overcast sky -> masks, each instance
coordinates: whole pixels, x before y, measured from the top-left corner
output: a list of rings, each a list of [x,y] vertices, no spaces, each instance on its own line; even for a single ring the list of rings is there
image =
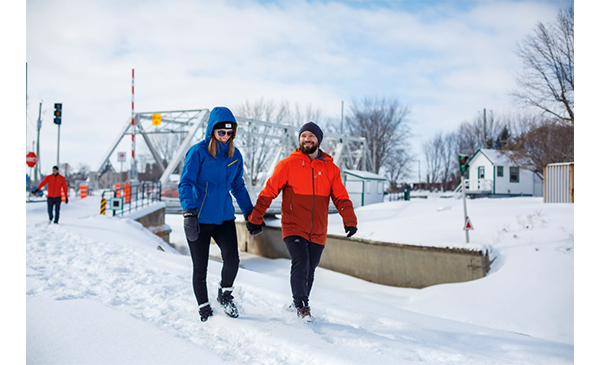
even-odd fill
[[[27,149],[31,150],[35,137],[39,103],[43,102],[42,128],[40,141],[42,172],[47,174],[56,162],[57,126],[52,123],[53,103],[63,103],[60,160],[75,168],[84,163],[94,170],[131,115],[131,70],[135,69],[135,112],[211,108],[222,105],[234,108],[241,103],[262,98],[320,107],[326,116],[339,120],[343,100],[347,111],[350,103],[365,96],[394,98],[411,108],[410,121],[414,150],[421,159],[421,174],[424,175],[424,159],[419,155],[421,143],[437,133],[455,130],[461,122],[472,119],[485,108],[501,114],[516,109],[508,92],[515,88],[515,75],[521,68],[521,61],[515,54],[516,44],[530,34],[537,22],[553,22],[559,9],[568,7],[573,1],[303,1],[243,1],[26,0],[26,47],[28,108]],[[130,138],[118,148],[130,155]]]

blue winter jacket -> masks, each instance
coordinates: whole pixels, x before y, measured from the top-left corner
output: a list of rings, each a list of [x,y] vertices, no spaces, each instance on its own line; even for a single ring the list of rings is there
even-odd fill
[[[216,158],[209,154],[208,148],[214,125],[220,122],[230,122],[237,123],[231,111],[225,107],[215,107],[211,112],[207,127],[205,139],[194,145],[188,150],[178,186],[180,202],[183,209],[196,209],[198,213],[198,219],[200,223],[209,224],[220,224],[225,221],[235,219],[233,203],[230,192],[233,194],[243,214],[252,212],[253,205],[246,189],[243,177],[243,161],[241,153],[236,147],[233,157],[228,158],[229,143],[217,142]]]

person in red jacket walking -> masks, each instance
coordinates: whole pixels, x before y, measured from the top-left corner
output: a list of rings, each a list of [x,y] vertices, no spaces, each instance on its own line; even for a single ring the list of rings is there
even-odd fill
[[[290,281],[294,304],[298,316],[306,320],[312,321],[308,300],[314,279],[314,275],[326,242],[330,197],[342,218],[348,238],[357,233],[357,219],[346,189],[342,183],[340,170],[333,162],[332,157],[319,149],[324,134],[317,124],[310,122],[300,128],[299,139],[299,147],[286,158],[280,161],[258,197],[252,213],[248,216],[247,227],[252,236],[260,233],[264,224],[263,217],[271,203],[283,189],[281,212],[282,236],[291,258],[291,266]]]
[[[48,185],[47,192],[47,200],[49,220],[57,225],[59,220],[61,199],[61,187],[65,196],[65,203],[68,204],[68,190],[65,177],[59,174],[59,170],[58,166],[53,166],[51,175],[47,175],[33,191],[34,194],[40,191],[40,189],[46,185]]]

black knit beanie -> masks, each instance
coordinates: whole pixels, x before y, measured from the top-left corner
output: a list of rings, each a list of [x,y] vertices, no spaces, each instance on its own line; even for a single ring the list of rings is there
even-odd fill
[[[320,146],[323,138],[323,133],[319,126],[316,124],[312,122],[308,122],[301,127],[299,134],[299,136],[305,131],[309,131],[314,134],[317,138]]]

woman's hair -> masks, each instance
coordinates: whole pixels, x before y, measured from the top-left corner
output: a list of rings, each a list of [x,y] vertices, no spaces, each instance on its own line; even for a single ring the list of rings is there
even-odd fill
[[[216,151],[218,142],[215,137],[214,134],[214,128],[211,134],[211,138],[208,147],[208,152],[214,157],[216,157]],[[229,147],[228,156],[229,158],[233,157],[235,149],[234,142],[234,138],[236,134],[237,124],[233,124],[233,133],[229,140]]]

